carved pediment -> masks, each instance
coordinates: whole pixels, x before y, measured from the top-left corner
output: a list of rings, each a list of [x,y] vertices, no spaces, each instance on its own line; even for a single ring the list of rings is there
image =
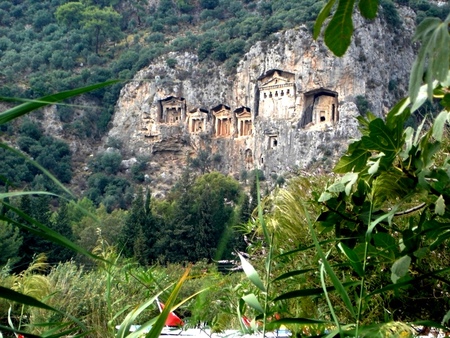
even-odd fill
[[[223,104],[222,104],[210,109],[212,110],[212,114],[217,118],[227,118],[231,117],[231,112],[230,107]]]
[[[294,84],[287,79],[282,77],[275,77],[264,83],[259,87],[262,88],[263,88],[275,86],[292,86],[290,85]]]
[[[294,74],[287,72],[279,70],[274,69],[267,72],[257,80],[261,81],[260,82],[260,89],[264,89],[268,87],[279,86],[292,86],[294,81]]]
[[[187,113],[188,117],[188,118],[195,119],[206,119],[208,116],[208,110],[207,110],[203,108],[196,108]]]
[[[165,107],[180,106],[184,105],[185,101],[186,100],[182,97],[178,97],[170,96],[166,98],[161,100],[160,99],[161,104]]]
[[[234,112],[237,118],[240,119],[244,119],[251,118],[251,112],[250,108],[242,106],[234,110]]]

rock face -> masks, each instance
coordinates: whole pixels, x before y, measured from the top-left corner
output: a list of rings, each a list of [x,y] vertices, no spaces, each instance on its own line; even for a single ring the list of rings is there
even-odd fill
[[[358,136],[356,117],[359,113],[355,104],[356,96],[364,96],[370,104],[371,112],[382,117],[398,98],[406,94],[409,72],[415,55],[411,42],[414,25],[414,13],[406,8],[398,8],[404,23],[400,34],[393,33],[380,18],[370,22],[359,17],[355,17],[355,31],[350,48],[342,59],[335,57],[324,45],[322,41],[314,41],[305,26],[277,34],[272,42],[261,42],[251,48],[239,63],[236,74],[228,75],[223,67],[212,64],[199,64],[196,55],[172,53],[166,57],[178,61],[174,68],[168,67],[164,58],[142,70],[122,90],[108,136],[122,140],[124,159],[144,155],[152,162],[160,164],[150,173],[153,179],[179,174],[185,165],[188,156],[197,157],[202,150],[219,170],[234,175],[257,168],[272,176],[295,170],[331,166],[333,160],[344,150],[349,139]]]

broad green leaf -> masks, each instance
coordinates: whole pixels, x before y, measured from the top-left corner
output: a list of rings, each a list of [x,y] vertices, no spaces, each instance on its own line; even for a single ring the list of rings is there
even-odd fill
[[[441,81],[441,85],[444,87],[450,87],[450,68],[447,74],[447,78],[443,81]],[[450,111],[450,109],[449,110],[448,108],[446,109]],[[448,95],[447,93],[446,95]]]
[[[441,22],[434,32],[433,37],[433,50],[429,51],[432,53],[432,57],[430,57],[430,63],[431,71],[433,75],[433,80],[435,79],[441,82],[445,81],[446,79],[450,64],[449,55],[450,57],[450,35],[448,29],[448,22]]]
[[[394,263],[391,268],[391,279],[394,284],[401,278],[405,276],[408,273],[410,264],[411,262],[411,258],[407,255],[400,258],[395,262]]]
[[[322,25],[325,20],[329,15],[332,8],[336,0],[329,0],[327,4],[323,7],[316,20],[314,25],[313,38],[317,39],[320,33]]]
[[[368,19],[374,19],[376,16],[378,8],[378,0],[360,0],[359,3],[359,9],[361,13],[362,16]]]
[[[450,309],[445,315],[442,320],[441,325],[445,325],[450,319]]]
[[[353,172],[358,172],[362,171],[365,167],[368,159],[370,157],[370,153],[363,149],[358,149],[349,155],[345,155],[341,157],[341,158],[334,168],[334,172],[339,173],[345,173],[355,171]]]
[[[318,198],[318,202],[325,202],[327,201],[333,197],[333,195],[326,191],[324,191],[321,195],[319,199]]]
[[[338,181],[333,184],[329,187],[326,189],[330,192],[335,193],[339,193],[345,191],[346,195],[350,195],[351,190],[354,183],[357,181],[358,175],[357,173],[349,172],[348,172]],[[319,202],[321,201],[320,199]]]
[[[435,213],[442,216],[443,214],[444,216],[446,206],[445,203],[445,201],[442,195],[440,195],[435,204]]]
[[[340,181],[338,181],[330,186],[327,190],[333,193],[338,193],[344,191],[345,187],[345,185]]]
[[[425,258],[430,252],[429,248],[425,247],[426,248],[421,248],[413,252],[414,256],[420,259]]]
[[[345,191],[346,195],[349,197],[353,186],[357,180],[358,178],[358,174],[356,173],[348,173],[343,177],[342,181],[346,182]]]
[[[412,106],[411,107],[411,112],[415,112],[417,110],[425,103],[428,98],[428,85],[426,84],[421,86],[420,86],[417,93],[416,98]]]
[[[117,83],[120,81],[118,80],[109,81],[77,89],[66,91],[51,95],[46,96],[29,102],[24,103],[0,113],[0,124],[3,124],[7,122],[30,112],[39,108],[59,102],[66,99],[76,96]],[[0,101],[5,98],[0,97]],[[10,101],[9,97],[7,100]]]
[[[388,114],[386,117],[386,124],[389,128],[393,129],[396,125],[400,124],[402,127],[404,123],[407,120],[411,113],[407,111],[408,106],[410,102],[409,98],[405,98],[401,100],[388,112]],[[372,119],[375,120],[376,118]]]
[[[355,271],[361,278],[365,275],[362,264],[361,263],[357,254],[351,249],[341,242],[341,243],[338,244],[338,247],[341,251],[347,258]]]
[[[407,127],[405,130],[404,135],[405,133],[405,147],[401,153],[402,160],[405,160],[409,158],[409,154],[413,146],[414,129],[410,127]]]
[[[416,100],[420,85],[422,84],[423,74],[425,74],[425,81],[427,85],[427,95],[430,100],[432,99],[433,89],[437,85],[437,81],[445,81],[447,77],[450,63],[449,58],[450,46],[450,38],[448,32],[448,26],[450,22],[450,14],[443,23],[439,18],[427,18],[423,20],[416,30],[414,40],[421,42],[421,47],[412,68],[409,86],[409,93],[412,103]],[[425,73],[425,68],[426,61],[428,61],[428,69]]]
[[[392,129],[387,126],[382,119],[376,119],[370,123],[369,127],[370,131],[370,134],[361,138],[362,143],[365,149],[371,150],[375,150],[380,152],[384,152],[387,157],[389,152],[396,152],[399,147],[399,140],[396,139],[396,135],[392,133]]]
[[[422,83],[423,75],[425,64],[425,48],[421,48],[417,57],[413,64],[412,69],[410,74],[409,87],[409,95],[411,102],[415,103]]]
[[[449,116],[449,112],[443,111],[435,118],[432,129],[434,129],[433,130],[432,134],[433,138],[440,142],[442,141],[442,137],[445,125],[446,125],[447,117]]]
[[[445,94],[440,102],[440,105],[443,106],[446,111],[450,112],[450,93],[446,93],[448,94]]]
[[[374,233],[373,238],[375,246],[381,248],[385,249],[392,250],[396,248],[396,242],[394,238],[390,235],[387,233],[381,232],[379,232],[375,234]]]
[[[441,21],[439,18],[433,17],[427,17],[423,20],[422,20],[420,24],[416,27],[416,31],[414,35],[413,40],[416,41],[420,40],[421,37],[425,37],[427,36],[435,30],[439,25]]]
[[[240,254],[238,254],[241,261],[242,267],[247,277],[255,286],[263,292],[266,292],[266,289],[262,281],[257,272],[249,262]]]
[[[324,38],[325,43],[333,53],[337,56],[343,56],[350,44],[353,31],[353,27],[352,16],[354,4],[354,0],[339,0],[337,9],[332,18],[325,31]]]
[[[242,297],[242,298],[245,302],[248,305],[257,311],[261,313],[264,313],[264,311],[256,296],[252,293]]]
[[[381,158],[386,155],[384,153],[380,153],[376,158],[379,158],[375,161],[369,160],[368,163],[369,168],[368,173],[371,175],[373,175],[377,173],[380,165]]]

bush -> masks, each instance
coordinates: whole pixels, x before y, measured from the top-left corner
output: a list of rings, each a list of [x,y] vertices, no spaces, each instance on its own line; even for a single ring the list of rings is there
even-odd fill
[[[145,41],[151,43],[156,42],[160,42],[164,43],[165,39],[165,35],[164,34],[159,32],[156,32],[151,34],[145,38]]]
[[[169,68],[173,68],[172,69],[176,67],[177,64],[177,60],[172,58],[170,58],[166,60],[166,64]]]
[[[231,57],[234,54],[240,55],[244,54],[245,50],[245,46],[246,44],[244,40],[240,39],[235,39],[228,44],[226,48],[227,57]]]
[[[20,127],[19,131],[22,136],[27,136],[35,140],[39,140],[42,135],[42,133],[39,127],[36,123],[28,119],[24,121]]]
[[[356,97],[356,99],[355,103],[358,109],[359,113],[363,116],[369,111],[369,103],[365,96],[360,95]]]
[[[382,10],[381,12],[388,25],[395,29],[401,27],[402,23],[400,16],[399,16],[396,8],[394,3],[390,0],[380,0],[381,8],[382,6]]]
[[[216,8],[219,4],[219,0],[200,0],[200,4],[202,8],[207,9],[212,9]]]
[[[90,166],[94,172],[98,173],[102,172],[108,174],[116,174],[119,170],[122,159],[121,153],[116,152],[105,152],[99,155],[97,159],[95,159],[90,162]]]

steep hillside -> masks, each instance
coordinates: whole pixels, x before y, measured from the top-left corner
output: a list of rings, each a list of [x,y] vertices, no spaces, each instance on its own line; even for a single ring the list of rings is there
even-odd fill
[[[323,2],[307,0],[238,1],[220,0],[180,1],[104,0],[73,2],[62,0],[44,1],[24,0],[0,3],[0,96],[33,98],[114,78],[124,78],[124,82],[31,115],[32,120],[42,132],[44,145],[48,134],[69,144],[71,152],[71,185],[76,192],[82,194],[89,191],[100,162],[123,163],[110,174],[128,181],[127,186],[151,180],[158,183],[162,191],[168,190],[189,156],[197,159],[192,163],[202,171],[214,168],[243,178],[252,168],[260,168],[276,179],[284,173],[309,168],[329,168],[333,158],[355,132],[353,115],[357,114],[353,102],[363,112],[368,109],[380,115],[392,102],[393,98],[403,95],[406,82],[405,72],[409,67],[412,55],[410,39],[414,24],[426,15],[444,16],[449,6],[420,0],[396,3],[411,6],[415,13],[398,7],[390,0],[381,0],[380,16],[375,23],[358,20],[352,51],[343,59],[333,58],[320,41],[315,43],[308,32]],[[161,115],[162,105],[178,105],[171,97],[182,98],[180,108],[184,113],[175,125]],[[263,87],[279,76],[291,90],[265,100]],[[19,124],[2,126],[0,138],[14,144],[22,134]],[[12,181],[15,185],[34,184],[35,174],[27,174]],[[311,125],[325,117],[320,115],[322,103],[331,107],[325,124]],[[11,158],[1,157],[3,163],[15,164]],[[31,155],[44,164],[40,153]],[[112,151],[110,155],[102,154],[107,147]],[[28,151],[24,142],[20,149]]]
[[[411,38],[413,33],[415,14],[411,9],[401,7],[399,11],[403,21],[400,33],[392,34],[385,20],[379,18],[372,23],[356,17],[356,36],[350,49],[343,58],[335,58],[320,41],[314,41],[306,26],[275,34],[271,41],[257,43],[240,59],[236,74],[228,75],[224,66],[213,62],[200,64],[195,54],[172,52],[139,72],[135,78],[123,88],[116,107],[108,137],[122,142],[122,154],[130,163],[143,156],[150,162],[148,179],[160,184],[163,191],[180,174],[189,156],[198,159],[199,165],[215,168],[238,178],[246,176],[246,172],[257,168],[263,170],[266,176],[274,179],[299,170],[330,170],[334,158],[346,147],[348,140],[357,136],[356,118],[360,113],[356,105],[361,99],[371,103],[368,110],[381,117],[396,100],[404,94],[414,54]],[[166,63],[169,59],[175,60],[173,67]]]

